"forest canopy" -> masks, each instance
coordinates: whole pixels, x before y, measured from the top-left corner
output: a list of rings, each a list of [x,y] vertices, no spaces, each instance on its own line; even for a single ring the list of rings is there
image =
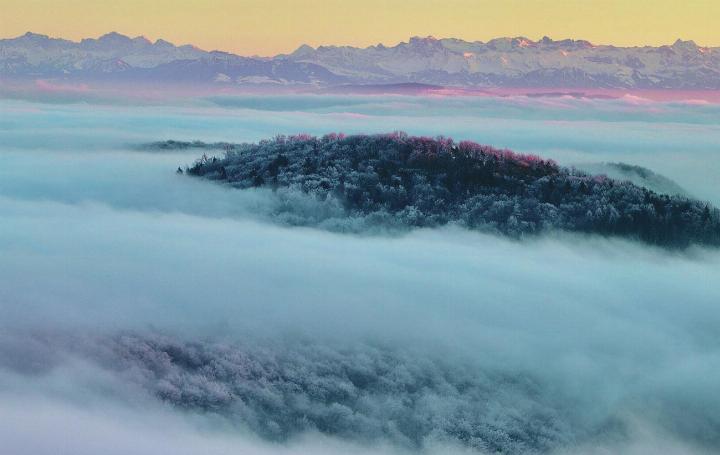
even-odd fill
[[[720,242],[720,211],[708,203],[677,195],[660,194],[635,184],[560,166],[554,161],[466,141],[457,142],[445,137],[418,137],[397,133],[370,135],[280,136],[254,144],[164,142],[153,144],[155,148],[194,148],[224,151],[224,157],[209,157],[205,154],[184,172],[190,175],[225,182],[237,188],[264,187],[285,194],[299,192],[327,209],[307,216],[290,203],[280,206],[277,215],[294,224],[317,225],[329,218],[363,219],[367,222],[397,228],[442,226],[450,223],[518,238],[555,230],[625,237],[669,248],[684,248],[694,244],[719,246]]]

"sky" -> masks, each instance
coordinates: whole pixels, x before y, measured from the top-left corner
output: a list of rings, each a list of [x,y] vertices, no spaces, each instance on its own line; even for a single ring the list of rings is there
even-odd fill
[[[546,35],[554,39],[575,38],[602,44],[627,45],[651,45],[670,44],[679,38],[693,40],[704,46],[720,46],[720,36],[716,20],[720,15],[720,2],[713,0],[592,0],[289,0],[0,0],[0,28],[2,37],[14,37],[29,31],[76,40],[115,31],[132,36],[142,35],[152,39],[162,38],[178,44],[190,43],[208,50],[218,49],[245,55],[271,55],[290,52],[302,44],[367,46],[379,43],[393,45],[412,36],[452,37],[483,41],[502,36],[524,36],[536,40]]]

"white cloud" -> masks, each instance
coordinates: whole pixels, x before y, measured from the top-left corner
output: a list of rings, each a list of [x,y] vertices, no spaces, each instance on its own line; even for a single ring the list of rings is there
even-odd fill
[[[269,445],[226,428],[218,433],[159,404],[133,409],[145,392],[87,360],[50,355],[18,370],[19,347],[8,340],[26,340],[36,333],[88,333],[103,339],[125,329],[144,333],[152,327],[188,341],[218,338],[272,345],[306,339],[323,346],[357,346],[369,341],[464,362],[479,370],[530,378],[539,384],[542,397],[566,415],[577,433],[604,419],[617,417],[628,425],[629,436],[616,443],[591,434],[580,444],[587,453],[650,453],[661,444],[671,453],[703,453],[695,444],[719,448],[716,387],[720,379],[720,309],[720,252],[704,250],[671,253],[625,241],[564,235],[517,242],[453,228],[416,231],[406,235],[340,235],[312,229],[288,229],[262,221],[273,197],[264,191],[237,191],[173,174],[176,167],[193,161],[194,153],[149,153],[129,150],[128,145],[160,139],[252,140],[278,133],[405,129],[412,133],[443,134],[579,160],[613,159],[651,166],[705,198],[720,201],[714,181],[719,169],[709,160],[720,133],[716,125],[705,123],[708,108],[664,106],[671,114],[624,112],[626,105],[595,102],[583,122],[574,122],[554,107],[471,100],[374,99],[366,105],[354,98],[325,101],[276,99],[277,106],[210,107],[206,105],[133,109],[2,102],[0,160],[0,332],[13,333],[0,339],[0,364],[5,392],[0,397],[0,439],[17,453],[96,453],[101,448],[122,453],[236,453],[337,453],[363,449],[314,435],[293,444]],[[118,392],[110,397],[88,392],[96,386]],[[407,101],[425,107],[420,117]],[[467,115],[450,119],[445,115],[460,110]],[[57,367],[50,376],[41,367],[46,364]],[[366,117],[340,115],[336,112],[357,112]],[[543,122],[560,115],[563,124]],[[575,109],[580,101],[563,100]]]

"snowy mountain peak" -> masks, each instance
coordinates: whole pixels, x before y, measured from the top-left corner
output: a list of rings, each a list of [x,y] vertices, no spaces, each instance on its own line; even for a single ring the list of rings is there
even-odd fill
[[[45,41],[50,39],[48,35],[34,33],[29,31],[22,35],[23,36],[16,38],[19,39],[29,40],[36,41]]]
[[[361,85],[374,84],[419,84],[475,88],[500,87],[545,88],[604,88],[720,90],[720,48],[698,47],[694,41],[678,39],[674,44],[657,47],[619,47],[607,45],[594,45],[588,41],[571,39],[554,40],[546,35],[537,41],[523,36],[495,38],[486,42],[428,36],[414,36],[394,46],[376,45],[363,48],[348,46],[312,46],[304,44],[291,53],[270,58],[244,57],[221,51],[206,52],[191,45],[177,46],[160,38],[153,43],[143,36],[132,38],[117,32],[75,42],[29,32],[17,38],[0,40],[0,78],[54,78],[92,80],[122,73],[123,77],[162,83],[181,79],[201,83],[216,83],[218,73],[225,84],[267,81],[274,83],[326,85],[339,84]]]
[[[314,48],[306,44],[303,44],[297,48],[291,55],[291,56],[299,58],[301,58],[304,56],[312,54],[315,50]]]
[[[486,46],[494,50],[503,51],[510,51],[514,49],[521,48],[535,47],[537,43],[525,37],[502,37],[500,38],[496,38],[491,40],[486,43]]]
[[[698,47],[696,43],[692,40],[687,40],[677,39],[672,46],[674,49],[683,50],[696,50]]]
[[[157,39],[154,44],[154,46],[161,48],[174,48],[175,46],[174,44],[165,40],[161,39]]]
[[[414,36],[409,39],[408,45],[415,47],[442,47],[441,41],[436,38],[432,36],[421,37],[417,36]]]
[[[414,36],[409,39],[410,44],[411,43],[433,43],[438,41],[438,39],[431,35],[428,35],[423,37],[419,36]]]
[[[105,43],[125,43],[133,41],[131,38],[125,35],[113,31],[103,35],[98,38],[97,41]]]
[[[151,45],[153,44],[149,39],[144,36],[140,35],[132,39],[133,42],[145,45]]]

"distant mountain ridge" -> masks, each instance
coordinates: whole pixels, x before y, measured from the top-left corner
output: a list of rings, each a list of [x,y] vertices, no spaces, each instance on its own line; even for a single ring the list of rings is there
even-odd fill
[[[318,85],[343,83],[344,79],[335,75],[324,68],[310,63],[296,62],[284,58],[272,59],[245,57],[218,51],[208,52],[190,45],[177,46],[164,40],[150,41],[143,37],[132,38],[113,32],[94,39],[86,39],[76,42],[30,33],[17,38],[0,40],[0,77],[15,80],[43,78],[89,82],[132,82],[213,84],[244,83],[295,84],[311,84]]]
[[[0,78],[10,80],[52,79],[76,81],[182,83],[221,85],[295,85],[321,87],[386,84],[421,84],[470,88],[520,87],[525,88],[575,88],[720,90],[720,47],[702,47],[691,41],[678,40],[673,45],[634,47],[596,45],[584,40],[553,40],[547,37],[537,41],[522,37],[493,39],[487,42],[415,37],[394,46],[379,45],[360,48],[345,46],[301,46],[294,52],[273,57],[245,57],[221,51],[206,51],[190,45],[177,46],[161,39],[153,42],[143,37],[133,38],[114,32],[76,42],[28,32],[20,37],[0,40]]]

